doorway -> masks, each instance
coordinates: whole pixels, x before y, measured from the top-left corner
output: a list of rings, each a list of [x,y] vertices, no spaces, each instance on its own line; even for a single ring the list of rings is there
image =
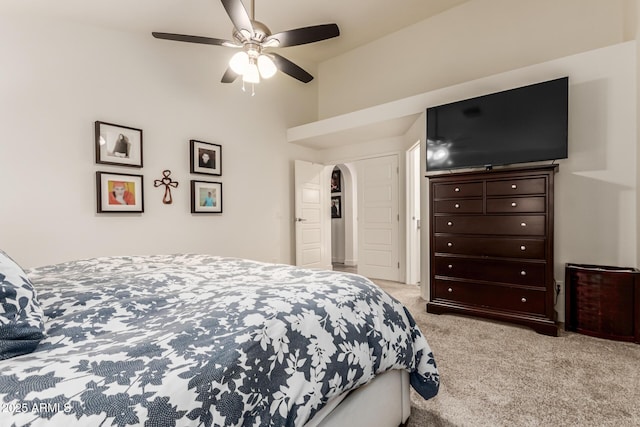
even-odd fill
[[[416,284],[420,283],[421,271],[420,267],[421,263],[420,230],[421,224],[420,209],[421,211],[420,184],[421,177],[420,172],[421,157],[420,152],[420,139],[407,151],[406,159],[407,167],[407,196],[406,200],[407,212],[407,220],[406,257],[407,261],[406,270],[406,284]]]
[[[399,164],[398,154],[392,154],[360,159],[351,163],[340,163],[328,166],[328,172],[332,177],[341,179],[340,187],[333,186],[331,196],[333,208],[334,202],[340,206],[339,218],[331,218],[331,258],[334,269],[354,271],[367,277],[397,281],[404,280],[400,271],[399,224],[400,219],[398,202],[399,192],[398,178]]]
[[[347,163],[342,163],[335,165],[328,165],[327,169],[331,176],[331,183],[330,192],[332,212],[331,217],[331,260],[334,270],[346,271],[356,273],[357,269],[357,224],[356,179],[355,168],[353,164]]]
[[[296,215],[296,237],[315,236],[311,243],[319,244],[315,251],[307,251],[308,254],[317,254],[319,264],[317,268],[321,268],[324,259],[328,268],[347,269],[368,277],[402,282],[406,281],[405,231],[407,227],[406,222],[405,208],[400,209],[400,191],[405,192],[405,184],[400,184],[400,157],[398,153],[357,159],[350,163],[335,162],[327,165],[316,165],[323,167],[318,182],[326,186],[319,193],[314,191],[313,202],[321,202],[321,217],[326,216],[326,220],[313,221],[305,215]],[[332,191],[330,184],[332,175],[337,170],[340,176],[340,186]],[[340,208],[332,219],[333,199]],[[296,213],[301,204],[296,196]],[[306,230],[317,222],[320,227]],[[300,185],[296,179],[296,188]],[[301,245],[295,251],[302,250]]]

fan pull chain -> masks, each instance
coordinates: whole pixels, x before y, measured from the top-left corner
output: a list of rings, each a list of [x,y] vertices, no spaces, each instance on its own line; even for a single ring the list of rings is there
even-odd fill
[[[255,96],[255,84],[253,83],[251,83],[251,96]],[[243,79],[242,86],[242,91],[245,92],[246,92],[245,83]]]

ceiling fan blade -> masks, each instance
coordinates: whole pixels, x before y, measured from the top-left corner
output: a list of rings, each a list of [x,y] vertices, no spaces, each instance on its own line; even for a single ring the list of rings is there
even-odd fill
[[[221,1],[235,28],[240,32],[244,30],[249,32],[250,36],[253,36],[254,32],[253,26],[250,18],[241,0],[221,0]]]
[[[300,81],[304,83],[308,83],[313,80],[313,76],[300,67],[289,60],[275,53],[269,53],[273,60],[279,70]]]
[[[222,83],[231,83],[235,81],[235,80],[240,76],[236,73],[229,67],[225,72],[221,80]]]
[[[277,39],[279,43],[278,47],[284,47],[300,45],[320,41],[339,36],[340,32],[337,24],[334,23],[330,24],[326,24],[306,27],[285,31],[279,33],[273,34],[265,39],[265,43],[272,39]]]
[[[176,34],[170,33],[156,32],[152,32],[152,35],[156,38],[176,41],[205,44],[225,46],[230,47],[242,47],[242,45],[235,43],[231,41],[214,38],[198,36]]]

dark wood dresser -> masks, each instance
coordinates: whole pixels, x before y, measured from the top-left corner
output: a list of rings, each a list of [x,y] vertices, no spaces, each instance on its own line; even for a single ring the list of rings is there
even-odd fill
[[[558,332],[554,302],[553,225],[554,175],[558,169],[557,164],[473,172],[452,173],[444,175],[428,175],[430,186],[430,298],[426,310],[431,313],[455,313],[478,316],[527,326],[542,334],[557,336]]]

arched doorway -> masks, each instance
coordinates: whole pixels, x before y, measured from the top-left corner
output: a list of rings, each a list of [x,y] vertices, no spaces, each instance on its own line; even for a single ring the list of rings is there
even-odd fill
[[[356,219],[357,215],[357,203],[355,197],[357,193],[357,182],[354,164],[346,163],[344,164],[330,165],[326,166],[331,170],[332,182],[331,194],[332,204],[331,235],[331,260],[335,269],[356,272],[358,256]],[[339,182],[335,183],[336,176]]]

